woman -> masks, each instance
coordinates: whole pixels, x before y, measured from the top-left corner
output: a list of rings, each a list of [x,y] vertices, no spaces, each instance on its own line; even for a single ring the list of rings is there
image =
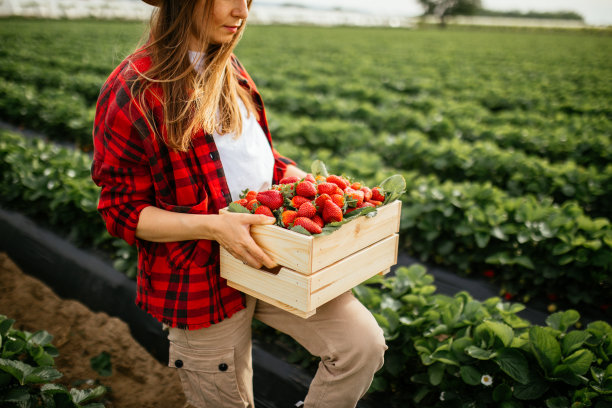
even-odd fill
[[[275,267],[274,263],[253,240],[248,232],[251,225],[272,224],[274,220],[263,215],[237,214],[217,214],[245,188],[262,190],[286,176],[304,177],[305,173],[273,149],[262,100],[252,80],[232,53],[244,29],[250,5],[246,0],[146,0],[159,8],[153,13],[149,41],[123,61],[113,72],[102,88],[95,116],[92,177],[101,188],[99,210],[111,234],[137,245],[139,254],[136,303],[168,327],[170,343],[170,366],[178,369],[187,401],[197,407],[253,407],[250,321],[255,318],[292,336],[314,355],[321,356],[321,363],[304,402],[306,407],[354,407],[367,390],[375,372],[382,366],[385,347],[382,332],[371,315],[349,292],[317,309],[317,314],[308,319],[302,319],[230,288],[219,275],[219,244],[251,267]]]

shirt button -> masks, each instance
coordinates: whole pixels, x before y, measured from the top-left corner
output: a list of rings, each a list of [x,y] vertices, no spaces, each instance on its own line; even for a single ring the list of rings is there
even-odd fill
[[[180,368],[183,366],[183,361],[179,359],[180,360],[176,360],[175,363],[175,367]]]
[[[218,367],[220,371],[226,371],[228,369],[228,365],[225,363],[220,363]]]
[[[213,159],[214,161],[215,157],[214,153],[212,153],[212,151],[209,155],[212,161]]]

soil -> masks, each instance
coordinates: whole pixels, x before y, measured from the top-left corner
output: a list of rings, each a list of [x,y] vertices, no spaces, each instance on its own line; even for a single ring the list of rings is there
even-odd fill
[[[186,408],[190,405],[186,404],[177,372],[160,363],[132,338],[128,325],[119,319],[100,312],[93,312],[80,302],[60,298],[52,290],[39,280],[23,273],[4,252],[0,254],[0,313],[16,320],[14,327],[18,329],[33,332],[40,330],[45,330],[54,336],[53,345],[58,348],[59,356],[55,359],[56,367],[64,375],[58,382],[70,387],[86,382],[105,385],[109,390],[102,401],[107,408]],[[107,377],[100,376],[90,365],[90,359],[105,351],[111,355],[112,375]],[[77,388],[83,388],[88,385],[78,385]]]

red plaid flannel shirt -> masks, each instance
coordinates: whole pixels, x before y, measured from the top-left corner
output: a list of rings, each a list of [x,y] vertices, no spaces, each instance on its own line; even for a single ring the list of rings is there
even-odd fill
[[[138,248],[137,304],[160,321],[172,327],[195,330],[218,322],[244,308],[244,298],[241,293],[229,287],[219,273],[219,247],[216,241],[202,240],[162,243],[146,241],[134,237],[141,209],[154,206],[170,211],[199,214],[215,214],[230,203],[231,199],[220,158],[212,136],[201,131],[193,138],[193,147],[186,152],[170,151],[163,141],[165,134],[161,104],[152,94],[161,95],[160,87],[154,87],[146,99],[147,106],[143,108],[131,92],[131,85],[137,77],[137,70],[144,73],[151,65],[151,58],[142,49],[128,57],[112,73],[103,86],[98,100],[93,131],[94,151],[92,178],[101,189],[98,208],[111,235],[119,237]],[[272,147],[272,142],[262,100],[251,78],[234,56],[233,61],[241,86],[249,89],[259,111],[259,122]],[[272,149],[275,159],[273,183],[277,183],[283,176],[288,164],[295,164]],[[161,134],[157,134],[148,124],[144,117],[144,111]]]

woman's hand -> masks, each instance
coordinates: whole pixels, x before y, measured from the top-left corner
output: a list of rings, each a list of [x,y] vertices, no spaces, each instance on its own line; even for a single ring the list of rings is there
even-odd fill
[[[258,214],[225,213],[219,215],[214,230],[214,239],[232,255],[246,264],[257,269],[263,265],[270,269],[277,265],[257,244],[250,235],[250,229],[251,225],[267,225],[274,224],[275,220],[274,218]]]

